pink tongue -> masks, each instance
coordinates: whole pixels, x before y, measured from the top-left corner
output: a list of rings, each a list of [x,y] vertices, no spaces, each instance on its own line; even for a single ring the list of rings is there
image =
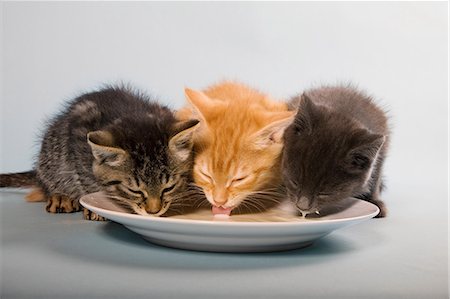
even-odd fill
[[[230,214],[232,210],[231,208],[224,208],[220,207],[212,206],[212,212],[214,215],[221,214],[230,215]]]

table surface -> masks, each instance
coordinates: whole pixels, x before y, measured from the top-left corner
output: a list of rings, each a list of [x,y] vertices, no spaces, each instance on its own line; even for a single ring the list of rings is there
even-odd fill
[[[186,251],[153,245],[117,223],[84,221],[81,214],[49,214],[44,211],[44,203],[28,203],[23,199],[24,193],[10,192],[1,192],[1,247],[2,251],[1,282],[1,298],[301,298],[448,298],[448,273],[447,210],[436,211],[435,217],[427,217],[404,200],[387,201],[390,208],[390,216],[384,219],[373,219],[361,224],[339,230],[320,240],[310,247],[298,250],[259,254],[233,254]],[[396,195],[390,192],[389,198]]]

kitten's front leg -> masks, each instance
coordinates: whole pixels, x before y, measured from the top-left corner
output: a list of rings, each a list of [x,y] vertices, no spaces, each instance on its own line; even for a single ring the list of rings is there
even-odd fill
[[[382,218],[387,216],[387,209],[383,201],[381,200],[380,195],[383,188],[382,175],[382,170],[383,166],[384,158],[381,158],[375,167],[373,177],[373,181],[372,185],[370,189],[370,195],[369,202],[373,203],[379,207],[380,211],[376,218]]]
[[[83,208],[83,217],[85,220],[98,221],[107,221],[108,219],[93,212],[87,209],[88,208]]]
[[[383,201],[379,199],[373,199],[368,201],[376,205],[380,210],[379,214],[374,217],[377,218],[382,218],[387,216],[387,209]]]
[[[382,218],[387,216],[387,209],[384,203],[380,198],[380,195],[382,187],[382,180],[380,175],[377,175],[375,179],[374,180],[372,187],[370,188],[370,192],[364,199],[376,205],[380,210],[379,214],[374,217],[378,218]]]
[[[371,189],[369,193],[365,193],[355,196],[355,197],[369,202],[376,205],[379,209],[380,210],[379,214],[374,217],[377,218],[382,218],[387,216],[387,209],[384,203],[379,197],[379,190],[375,192],[375,187],[373,191]]]

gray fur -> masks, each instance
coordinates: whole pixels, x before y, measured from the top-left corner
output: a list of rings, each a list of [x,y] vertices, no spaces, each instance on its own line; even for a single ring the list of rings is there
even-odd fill
[[[328,86],[309,90],[291,100],[288,105],[293,110],[298,110],[294,121],[286,130],[284,136],[285,147],[283,153],[283,172],[289,198],[295,202],[300,211],[305,214],[312,213],[322,209],[328,205],[335,204],[349,196],[357,197],[371,202],[379,206],[380,210],[379,218],[386,215],[386,211],[383,201],[379,198],[382,186],[382,169],[388,146],[390,135],[385,112],[378,107],[371,97],[352,87],[336,86]]]

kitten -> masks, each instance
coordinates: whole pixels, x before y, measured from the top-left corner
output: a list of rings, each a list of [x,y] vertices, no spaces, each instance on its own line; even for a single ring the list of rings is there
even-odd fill
[[[179,110],[178,115],[181,119],[198,118],[202,122],[194,135],[194,150],[196,154],[193,174],[195,183],[204,190],[207,200],[211,203],[213,214],[229,214],[233,211],[242,212],[249,208],[261,211],[277,203],[284,197],[280,179],[280,156],[283,146],[282,141],[283,131],[292,121],[294,113],[288,110],[285,103],[275,102],[266,95],[261,93],[242,84],[231,82],[224,82],[211,87],[202,92],[186,89],[186,96],[192,106]]]
[[[0,175],[0,187],[17,187],[35,185],[39,186],[48,200],[47,211],[53,213],[75,212],[81,210],[78,200],[83,195],[99,191],[104,191],[113,200],[133,213],[141,214],[163,215],[171,204],[188,197],[199,198],[201,192],[192,186],[193,143],[192,135],[199,121],[194,119],[179,123],[170,109],[151,101],[147,96],[124,87],[109,87],[98,91],[82,95],[71,102],[63,112],[51,121],[43,137],[40,153],[34,170],[26,173]],[[85,219],[100,220],[98,216],[84,209]]]
[[[290,200],[295,203],[299,211],[304,215],[320,211],[328,205],[337,203],[348,197],[355,197],[366,200],[377,205],[380,209],[379,217],[385,217],[387,211],[383,202],[379,197],[382,186],[381,173],[389,142],[389,133],[386,114],[365,94],[351,87],[324,87],[306,91],[302,96],[293,98],[289,105],[291,109],[298,109],[294,121],[285,131],[282,163],[284,180]]]

